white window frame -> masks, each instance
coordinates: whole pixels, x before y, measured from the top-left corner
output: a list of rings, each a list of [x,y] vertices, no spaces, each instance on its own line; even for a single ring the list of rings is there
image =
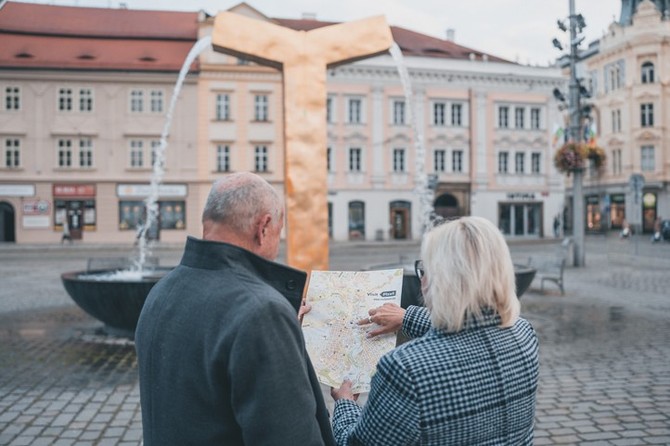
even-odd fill
[[[132,89],[129,93],[129,109],[131,113],[144,113],[144,91],[141,89]]]
[[[640,158],[641,164],[640,163],[641,171],[646,172],[651,172],[655,171],[655,146],[651,145],[645,145],[641,147],[640,154],[641,160]]]
[[[540,174],[541,172],[541,158],[542,160],[541,152],[532,152],[531,155],[531,173],[536,174]]]
[[[525,152],[515,152],[515,173],[518,174],[524,174],[525,172]]]
[[[79,95],[79,101],[78,99],[79,107],[79,111],[85,113],[89,113],[94,111],[94,98],[93,89],[84,87],[78,89]]]
[[[514,117],[515,129],[525,129],[525,107],[515,107],[514,110]]]
[[[392,101],[392,121],[393,125],[406,125],[406,102],[403,100],[399,100],[397,99]]]
[[[93,147],[93,142],[92,138],[88,137],[84,137],[79,139],[79,168],[92,168],[94,160]]]
[[[57,141],[57,147],[58,153],[57,160],[59,168],[72,168],[72,150],[73,144],[72,139],[68,138],[59,138]]]
[[[456,127],[463,127],[463,113],[464,107],[462,103],[452,103],[450,108],[451,110],[451,126]]]
[[[145,167],[144,158],[144,140],[140,139],[131,139],[129,142],[129,167],[133,169],[141,169]]]
[[[347,124],[363,124],[364,122],[363,115],[364,117],[364,106],[362,97],[351,97],[347,99]],[[353,105],[356,104],[356,107]]]
[[[12,169],[21,168],[21,142],[19,138],[13,137],[5,138],[4,168]]]
[[[149,91],[149,112],[159,114],[164,112],[165,104],[165,95],[163,90],[159,89],[153,89]]]
[[[433,126],[445,126],[447,122],[447,103],[443,101],[437,101],[433,103]]]
[[[220,121],[228,121],[231,119],[230,106],[230,93],[216,93],[215,100],[215,120]]]
[[[542,128],[541,119],[542,114],[541,113],[541,108],[537,107],[531,107],[530,112],[530,122],[531,130],[539,130]]]
[[[57,95],[57,110],[61,112],[73,112],[73,104],[74,92],[71,87],[59,87]]]
[[[499,151],[498,154],[498,173],[502,173],[506,174],[509,173],[509,151]]]
[[[510,107],[507,105],[501,105],[499,106],[498,107],[498,128],[501,129],[508,129],[509,127],[509,113]]]
[[[435,172],[446,172],[446,149],[434,149],[433,160],[433,167]]]
[[[269,171],[268,154],[268,146],[265,144],[256,144],[254,147],[254,166],[255,172],[264,173]]]
[[[640,127],[654,127],[654,103],[641,103],[640,106]]]
[[[394,173],[404,173],[406,170],[406,162],[405,158],[406,156],[406,152],[405,148],[393,148],[393,164],[392,168]]]
[[[215,164],[217,172],[231,172],[230,155],[231,151],[230,148],[230,144],[226,143],[216,144],[216,149],[215,157],[216,155],[216,160]]]
[[[452,172],[457,173],[464,173],[464,151],[460,149],[455,149],[457,150],[452,150],[452,164],[451,169],[452,167]]]
[[[269,122],[269,95],[265,93],[254,93],[254,122]]]
[[[350,147],[348,151],[349,159],[349,172],[362,172],[362,147]]]
[[[12,85],[7,85],[9,86],[5,86],[4,93],[5,93],[4,104],[4,109],[7,111],[17,111],[21,110],[21,87]]]

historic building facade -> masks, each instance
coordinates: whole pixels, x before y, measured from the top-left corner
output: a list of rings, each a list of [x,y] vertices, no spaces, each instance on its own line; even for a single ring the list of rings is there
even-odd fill
[[[670,74],[667,68],[670,61],[670,50],[666,44],[670,34],[670,15],[666,1],[624,1],[620,21],[611,24],[606,34],[600,39],[598,52],[584,61],[586,73],[591,84],[593,115],[598,125],[598,144],[606,149],[607,163],[603,171],[586,173],[584,185],[587,231],[601,231],[620,228],[625,219],[636,228],[651,233],[657,218],[670,218],[670,143],[668,139],[670,116],[667,112],[670,93],[667,88]],[[641,194],[637,197],[630,181],[633,176],[644,179]]]
[[[418,239],[422,232],[420,171],[428,175],[430,201],[442,216],[481,215],[496,223],[508,237],[551,237],[552,220],[564,207],[563,177],[554,170],[550,128],[561,118],[551,90],[566,83],[558,69],[522,66],[443,40],[393,26],[392,33],[401,50],[413,84],[417,133],[411,125],[410,110],[393,57],[385,55],[330,70],[327,105],[329,211],[330,233],[334,240]],[[182,61],[195,41],[212,33],[213,18],[204,13],[161,12],[44,6],[9,2],[0,11],[0,26],[5,44],[0,49],[0,137],[4,149],[0,172],[1,240],[24,243],[60,241],[64,220],[85,242],[131,242],[143,217],[143,199],[147,195],[153,150],[157,147],[167,106]],[[179,96],[170,134],[161,199],[160,240],[180,241],[188,234],[200,235],[200,213],[211,182],[233,171],[256,171],[283,191],[283,121],[281,72],[206,49],[194,65]],[[305,31],[329,24],[312,18],[272,20],[243,2],[231,11]],[[423,163],[417,167],[417,153],[424,153]],[[25,17],[49,17],[40,22]]]

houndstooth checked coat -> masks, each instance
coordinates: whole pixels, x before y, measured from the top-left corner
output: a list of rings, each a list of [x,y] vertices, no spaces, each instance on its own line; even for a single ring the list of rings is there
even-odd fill
[[[384,356],[379,362],[366,406],[362,409],[355,402],[348,400],[337,400],[333,416],[333,429],[338,445],[532,445],[536,393],[538,377],[538,345],[534,330],[526,320],[520,318],[511,328],[500,328],[500,317],[491,310],[486,311],[480,320],[469,319],[461,331],[450,333],[431,328],[427,312],[424,308],[410,307],[404,316],[403,329],[407,334],[421,337],[403,345]]]

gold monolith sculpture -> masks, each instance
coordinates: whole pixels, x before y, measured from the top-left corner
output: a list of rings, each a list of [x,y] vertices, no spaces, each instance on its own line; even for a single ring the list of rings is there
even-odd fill
[[[275,67],[283,72],[285,157],[285,184],[287,219],[287,264],[305,270],[327,270],[329,257],[328,242],[326,131],[326,77],[328,68],[383,53],[388,50],[393,42],[389,26],[383,16],[318,28],[310,31],[298,31],[224,11],[216,16],[212,38],[213,47],[217,51],[238,57],[244,57],[264,65]]]

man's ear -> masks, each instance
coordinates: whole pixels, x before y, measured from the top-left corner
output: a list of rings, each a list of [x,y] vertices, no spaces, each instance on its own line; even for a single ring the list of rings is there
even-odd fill
[[[265,214],[257,220],[256,231],[255,237],[259,244],[260,245],[264,245],[265,239],[268,234],[270,224],[272,219],[270,214]]]

